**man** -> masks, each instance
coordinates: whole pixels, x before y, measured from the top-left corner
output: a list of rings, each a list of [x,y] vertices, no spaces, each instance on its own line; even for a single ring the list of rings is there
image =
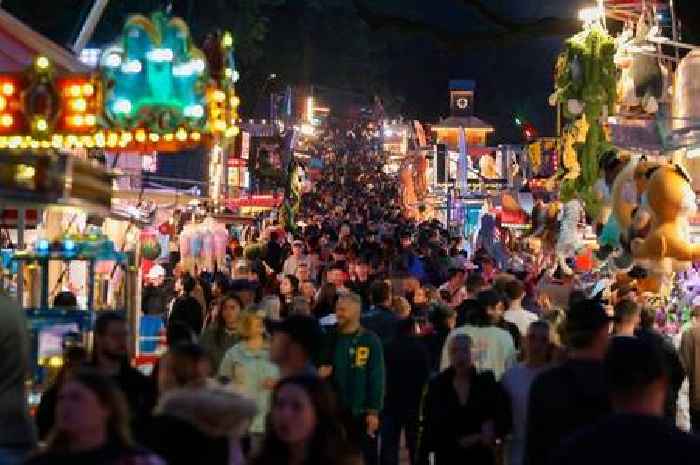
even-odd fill
[[[347,280],[347,274],[344,262],[335,261],[329,268],[326,274],[326,281],[335,285],[337,289],[342,290],[347,290],[345,284]]]
[[[168,319],[168,326],[176,324],[182,324],[188,327],[197,336],[201,333],[204,317],[204,309],[197,299],[192,295],[197,283],[194,278],[188,274],[182,277],[182,295],[176,299],[174,303]]]
[[[635,335],[635,331],[639,325],[640,321],[640,309],[635,301],[624,299],[617,303],[614,308],[615,317],[614,332],[615,336],[624,336],[631,337]]]
[[[450,308],[454,309],[460,305],[468,296],[464,287],[465,270],[454,267],[449,269],[448,274],[448,281],[439,288],[442,299]]]
[[[371,295],[370,288],[373,281],[370,279],[371,267],[366,257],[361,256],[355,261],[354,268],[355,271],[353,279],[349,282],[348,287],[351,291],[357,294],[362,298],[363,304],[363,313],[367,312],[370,308],[371,304],[370,299]]]
[[[413,465],[417,450],[417,440],[420,404],[422,395],[430,374],[430,364],[428,351],[423,341],[414,335],[414,323],[409,317],[397,322],[396,337],[386,347],[385,353],[386,371],[386,388],[385,407],[382,413],[381,430],[382,443],[381,448],[381,465],[399,465],[399,458],[401,432],[404,431],[411,465]]]
[[[148,315],[158,315],[162,314],[167,310],[168,298],[166,290],[164,286],[165,276],[165,271],[163,267],[159,265],[154,265],[149,271],[147,275],[146,284],[143,289],[142,296],[142,313]]]
[[[507,331],[494,325],[492,316],[499,305],[502,305],[500,296],[493,290],[479,292],[476,300],[477,304],[474,315],[469,323],[451,331],[443,347],[440,366],[442,370],[449,368],[449,354],[448,349],[450,340],[459,334],[467,334],[473,342],[472,351],[474,367],[479,371],[493,371],[497,381],[501,378],[505,371],[514,361],[516,354],[513,338]]]
[[[15,300],[5,295],[0,294],[0,355],[0,429],[0,463],[10,465],[21,464],[36,444],[36,434],[29,412],[25,390],[26,377],[29,371],[30,347],[29,335],[24,313]]]
[[[265,263],[277,273],[281,272],[283,256],[283,250],[279,242],[280,240],[279,233],[274,230],[270,232],[268,243],[267,241],[264,259]]]
[[[378,464],[378,454],[377,433],[379,426],[379,414],[382,410],[385,391],[385,372],[383,352],[381,342],[376,335],[362,327],[360,323],[361,307],[361,299],[354,293],[344,293],[339,296],[336,307],[337,331],[329,333],[328,351],[325,357],[325,363],[318,372],[322,376],[331,378],[336,389],[341,406],[345,408],[351,416],[355,431],[351,431],[354,441],[362,448],[366,465],[374,465]]]
[[[396,335],[397,325],[399,319],[392,309],[392,293],[391,286],[385,281],[377,281],[371,284],[371,295],[372,305],[370,309],[362,318],[362,325],[377,335],[385,347],[393,340]]]
[[[700,454],[700,438],[680,431],[663,419],[668,374],[663,355],[653,344],[634,337],[616,337],[611,342],[604,364],[614,414],[574,435],[559,448],[550,464],[555,465],[580,465],[587,464],[608,465],[626,463],[638,465],[655,465],[659,463],[678,464],[696,464]]]
[[[271,323],[269,328],[272,334],[270,349],[270,360],[279,366],[281,378],[302,374],[316,374],[315,362],[317,362],[319,357],[323,338],[323,334],[320,326],[314,318],[309,316],[294,314],[281,321]]]
[[[510,443],[510,465],[522,465],[524,457],[525,440],[527,421],[528,404],[530,389],[535,378],[548,367],[552,360],[553,345],[551,339],[552,330],[548,322],[540,320],[529,325],[525,339],[525,356],[524,361],[510,368],[504,375],[501,381],[503,387],[510,399],[512,418],[512,437]]]
[[[667,393],[665,412],[665,417],[670,423],[675,425],[677,413],[677,401],[679,391],[685,378],[685,372],[680,360],[679,356],[671,340],[657,331],[654,327],[656,316],[656,310],[651,307],[646,307],[642,309],[640,317],[640,327],[635,333],[636,337],[653,343],[664,354],[667,366],[669,369],[669,381]]]
[[[530,324],[538,320],[537,315],[524,309],[522,303],[525,293],[525,288],[523,284],[520,280],[514,279],[507,282],[504,287],[505,294],[509,301],[509,306],[504,315],[504,320],[516,325],[521,336],[525,336],[528,332]]]
[[[608,346],[613,317],[606,312],[600,301],[584,299],[572,305],[568,313],[566,325],[569,353],[568,359],[563,364],[539,375],[533,383],[530,394],[526,440],[525,465],[547,464],[552,452],[563,439],[580,428],[592,425],[610,412],[610,407],[602,362]]]
[[[103,374],[113,378],[125,395],[129,405],[133,425],[138,427],[143,425],[142,421],[148,417],[154,406],[156,397],[155,388],[149,379],[129,364],[128,353],[128,346],[129,328],[126,320],[121,314],[113,312],[104,312],[99,314],[95,324],[92,365]]]
[[[292,246],[292,254],[285,260],[282,271],[283,275],[290,275],[294,276],[296,274],[297,268],[300,262],[304,260],[304,242],[298,239],[293,241]]]
[[[298,262],[294,276],[298,279],[300,283],[308,281],[312,281],[312,277],[310,268],[307,258],[305,260]]]
[[[689,404],[691,428],[694,433],[700,434],[700,303],[697,298],[693,302],[693,312],[692,325],[683,332],[679,354],[682,363],[688,376],[689,384]]]

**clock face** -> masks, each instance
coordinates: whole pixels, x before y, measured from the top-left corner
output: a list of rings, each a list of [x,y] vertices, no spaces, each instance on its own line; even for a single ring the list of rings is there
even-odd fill
[[[458,108],[463,110],[469,107],[469,101],[468,99],[464,97],[461,97],[456,100],[456,104]]]

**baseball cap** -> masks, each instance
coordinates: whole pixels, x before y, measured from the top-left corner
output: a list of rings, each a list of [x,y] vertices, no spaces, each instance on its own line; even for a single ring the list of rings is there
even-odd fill
[[[567,314],[566,326],[568,331],[594,331],[614,320],[614,316],[608,313],[603,305],[599,300],[591,299],[584,299],[572,304]]]
[[[315,358],[322,347],[323,333],[319,324],[313,317],[298,314],[294,314],[280,321],[268,321],[268,328],[271,333],[278,332],[284,332],[295,342],[299,344],[309,355],[311,359]]]

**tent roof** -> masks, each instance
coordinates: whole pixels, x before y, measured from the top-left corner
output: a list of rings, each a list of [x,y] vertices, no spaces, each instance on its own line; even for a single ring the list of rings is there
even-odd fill
[[[440,129],[458,129],[461,127],[465,129],[480,129],[488,131],[492,131],[494,130],[493,126],[474,116],[461,117],[455,116],[450,116],[450,117],[443,119],[432,127],[433,130]]]
[[[36,55],[43,55],[50,59],[59,70],[70,72],[86,72],[90,69],[82,63],[73,53],[40,34],[0,7],[0,72],[21,72],[31,65]]]

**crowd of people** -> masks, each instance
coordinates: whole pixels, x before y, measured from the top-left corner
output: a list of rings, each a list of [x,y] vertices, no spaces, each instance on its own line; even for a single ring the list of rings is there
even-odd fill
[[[675,427],[676,403],[682,381],[689,378],[692,433],[700,433],[700,326],[691,326],[683,336],[680,352],[655,329],[654,309],[628,288],[594,293],[569,277],[557,277],[556,268],[544,265],[522,270],[499,269],[482,249],[469,255],[437,220],[417,223],[402,216],[395,179],[383,173],[381,160],[372,151],[357,151],[347,166],[333,166],[303,199],[298,230],[269,229],[255,246],[231,248],[232,270],[194,276],[176,266],[171,290],[159,269],[151,273],[144,295],[144,313],[161,315],[167,322],[168,348],[149,378],[129,365],[127,321],[118,314],[102,312],[97,319],[92,350],[71,348],[59,375],[44,394],[35,418],[30,420],[22,406],[27,340],[20,309],[7,300],[0,307],[0,366],[0,464],[134,464],[395,465],[407,459],[412,465],[491,464],[531,465],[601,463],[693,463],[700,455],[700,439]]]

